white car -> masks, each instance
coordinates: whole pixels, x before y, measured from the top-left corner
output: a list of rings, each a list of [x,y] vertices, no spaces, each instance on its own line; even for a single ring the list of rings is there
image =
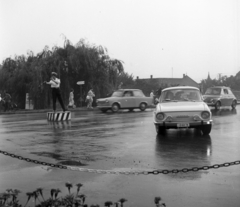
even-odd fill
[[[211,131],[212,125],[212,114],[207,104],[203,100],[202,96],[198,88],[194,87],[186,86],[179,86],[167,88],[163,90],[156,106],[154,113],[154,123],[156,130],[157,134],[163,133],[167,129],[173,128],[177,129],[184,128],[193,128],[200,129],[204,135],[208,135]]]
[[[137,89],[120,89],[115,91],[114,91],[112,95],[110,97],[97,99],[97,106],[102,112],[106,112],[107,110],[111,110],[114,112],[118,112],[120,108],[121,109],[127,109],[131,111],[135,109],[140,109],[141,111],[145,111],[147,107],[151,106],[153,102],[153,98],[151,97],[146,97],[142,91],[143,90]]]

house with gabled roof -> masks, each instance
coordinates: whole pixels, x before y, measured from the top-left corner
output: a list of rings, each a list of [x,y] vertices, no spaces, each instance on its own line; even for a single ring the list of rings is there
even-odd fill
[[[187,75],[183,74],[183,77],[181,78],[153,78],[152,74],[150,77],[151,78],[139,79],[139,77],[137,77],[138,80],[142,80],[147,82],[150,83],[154,82],[155,84],[159,85],[159,88],[164,88],[174,86],[189,86],[198,87],[199,89],[199,84]]]

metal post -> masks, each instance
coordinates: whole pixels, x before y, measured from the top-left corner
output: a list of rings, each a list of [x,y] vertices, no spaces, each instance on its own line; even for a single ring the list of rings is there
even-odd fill
[[[82,86],[80,84],[80,107],[82,107],[82,99],[83,101],[82,96]]]
[[[85,83],[85,81],[79,81],[78,80],[77,85],[80,85],[80,107],[82,107],[82,103],[84,100],[82,96],[82,85],[86,84]]]

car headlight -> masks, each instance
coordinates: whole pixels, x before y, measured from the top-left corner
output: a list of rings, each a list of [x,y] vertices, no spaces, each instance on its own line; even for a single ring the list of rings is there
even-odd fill
[[[108,103],[110,101],[107,99],[105,99],[105,102]]]
[[[201,114],[202,119],[209,119],[210,117],[210,112],[206,111],[203,111]]]
[[[162,121],[163,120],[165,116],[164,113],[160,112],[162,113],[157,113],[156,115],[156,119],[160,121]]]

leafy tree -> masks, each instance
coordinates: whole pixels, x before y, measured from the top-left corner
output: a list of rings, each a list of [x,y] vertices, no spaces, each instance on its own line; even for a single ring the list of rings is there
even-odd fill
[[[51,91],[49,87],[43,84],[44,81],[48,81],[50,78],[51,72],[56,71],[61,81],[61,90],[62,96],[66,105],[68,104],[69,93],[72,88],[75,92],[75,102],[78,104],[85,99],[86,94],[91,87],[95,90],[96,98],[105,96],[110,91],[114,90],[117,86],[120,80],[125,82],[129,85],[133,84],[133,77],[124,72],[123,61],[116,59],[110,57],[106,48],[91,44],[84,39],[80,39],[78,43],[75,46],[64,36],[64,43],[63,47],[54,47],[51,49],[47,46],[39,53],[35,55],[32,51],[28,52],[27,56],[17,56],[14,58],[6,58],[2,63],[0,70],[0,91],[7,90],[11,95],[20,108],[24,108],[26,103],[25,102],[26,93],[29,93],[30,98],[33,102],[34,108],[36,109],[51,108],[51,104],[52,100],[51,95]],[[82,88],[82,94],[80,94],[80,88],[76,83],[79,81],[86,81]]]

